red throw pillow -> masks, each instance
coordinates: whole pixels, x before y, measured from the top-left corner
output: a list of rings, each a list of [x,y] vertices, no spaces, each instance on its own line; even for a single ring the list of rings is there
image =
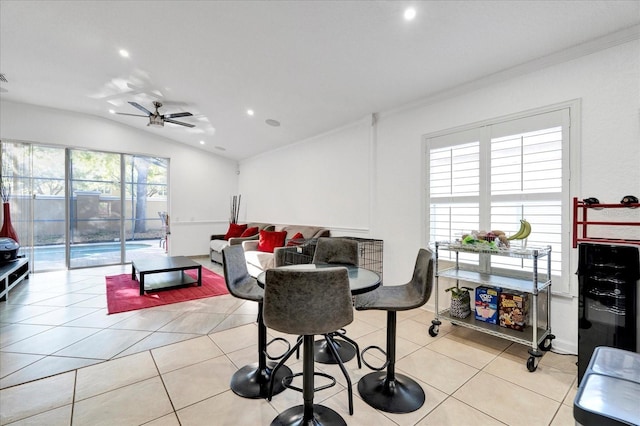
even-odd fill
[[[250,237],[255,235],[258,234],[259,228],[257,227],[250,227],[245,230],[240,237],[244,238],[245,237]]]
[[[286,231],[268,231],[260,230],[259,232],[258,251],[273,253],[275,247],[283,247],[286,237]]]
[[[225,240],[229,240],[229,238],[233,238],[240,237],[245,230],[246,230],[248,225],[246,224],[241,225],[239,224],[230,223],[227,233],[226,233],[224,238]]]
[[[304,235],[299,232],[298,232],[288,241],[286,245],[289,247],[290,246],[296,246],[301,244],[302,243],[300,240],[304,239]]]

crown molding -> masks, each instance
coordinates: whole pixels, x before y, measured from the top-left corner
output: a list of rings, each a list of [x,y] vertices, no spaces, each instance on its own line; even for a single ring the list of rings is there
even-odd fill
[[[391,115],[442,101],[510,79],[566,62],[640,39],[640,23],[619,31],[556,52],[494,73],[481,78],[458,85],[452,88],[440,91],[414,102],[378,114],[378,116]]]

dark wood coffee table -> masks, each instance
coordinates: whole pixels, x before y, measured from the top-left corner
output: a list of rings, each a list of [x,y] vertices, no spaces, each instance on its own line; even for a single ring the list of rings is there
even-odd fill
[[[197,283],[198,287],[202,285],[202,265],[186,257],[180,256],[166,257],[132,260],[132,280],[137,280],[137,274],[139,275],[140,291],[141,296],[147,291],[152,291],[180,287],[190,285]],[[197,269],[197,280],[185,274],[185,270]],[[156,275],[147,277],[151,273]]]

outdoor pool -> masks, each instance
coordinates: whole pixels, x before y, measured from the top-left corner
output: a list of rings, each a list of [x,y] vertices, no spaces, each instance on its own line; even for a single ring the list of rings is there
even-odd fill
[[[71,259],[101,255],[109,253],[119,253],[121,246],[119,242],[111,243],[98,243],[75,245],[71,245]],[[53,261],[65,258],[65,246],[61,245],[54,246],[39,246],[34,248],[34,261]],[[127,251],[146,248],[150,248],[152,244],[127,242],[125,245]]]
[[[71,246],[69,268],[76,268],[118,264],[121,264],[120,242],[77,244]],[[27,255],[30,259],[31,268],[34,272],[66,269],[65,250],[65,245],[53,245],[51,246],[36,246],[32,252],[30,247],[22,247],[20,253]],[[139,258],[153,256],[166,256],[167,252],[158,240],[139,240],[125,242],[126,251],[125,264]]]

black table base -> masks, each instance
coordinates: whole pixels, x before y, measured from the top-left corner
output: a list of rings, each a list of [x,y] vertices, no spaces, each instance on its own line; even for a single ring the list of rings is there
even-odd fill
[[[329,349],[326,339],[323,339],[315,341],[314,346],[314,357],[316,362],[327,364],[338,364],[338,360],[333,355]],[[341,339],[334,338],[335,346],[340,358],[344,362],[348,362],[356,356],[356,348],[350,343]]]

